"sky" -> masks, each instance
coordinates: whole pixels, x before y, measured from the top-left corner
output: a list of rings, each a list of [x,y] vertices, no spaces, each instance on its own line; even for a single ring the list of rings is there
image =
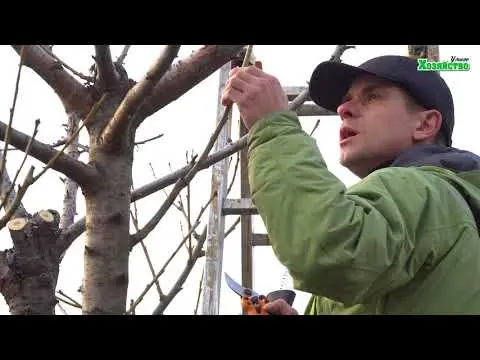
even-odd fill
[[[135,152],[133,172],[134,187],[139,187],[186,165],[186,153],[201,153],[215,127],[219,78],[217,71],[177,100],[145,120],[137,132],[137,142],[162,133],[163,137],[139,147]],[[13,123],[14,128],[30,135],[36,118],[41,122],[37,139],[50,145],[64,135],[63,125],[67,120],[62,104],[49,86],[29,68],[23,67]],[[443,72],[442,75],[450,87],[455,105],[456,121],[452,146],[480,154],[480,144],[478,140],[478,127],[475,122],[476,87],[480,74],[475,61],[480,58],[480,46],[440,45],[440,60],[449,60],[451,56],[470,58],[471,70],[467,72]],[[306,86],[312,72],[317,64],[330,58],[336,45],[254,45],[253,52],[256,59],[261,60],[265,71],[277,77],[284,86]],[[168,259],[183,237],[181,223],[185,233],[186,225],[181,214],[173,207],[144,242],[154,267],[157,272]],[[358,181],[354,175],[339,165],[338,131],[340,124],[339,116],[322,117],[314,136],[330,171],[348,186]],[[253,252],[253,266],[254,288],[257,292],[267,293],[280,287],[291,288],[291,281],[283,282],[286,271],[275,257],[270,247],[254,247]],[[30,213],[45,209],[62,210],[63,190],[60,173],[50,170],[25,194],[24,205]],[[77,291],[81,284],[83,273],[83,255],[84,237],[80,236],[71,246],[62,261],[57,288],[81,303],[81,294]],[[0,70],[0,120],[8,124],[19,61],[18,54],[9,46],[1,45],[0,50],[3,65]],[[195,310],[204,261],[201,257],[190,274],[182,290],[167,308],[165,314],[192,315]],[[132,45],[125,61],[125,67],[131,79],[140,80],[165,45]],[[138,297],[152,278],[142,247],[138,244],[130,255],[128,301]],[[347,50],[342,57],[343,62],[356,66],[375,56],[390,54],[407,55],[407,45],[355,45],[355,49]],[[93,60],[94,49],[92,45],[60,45],[54,47],[55,54],[77,71],[87,74]],[[225,240],[222,270],[241,282],[240,225]],[[211,168],[197,174],[191,186],[192,217],[195,218],[210,196]],[[158,209],[172,188],[167,188],[137,202],[140,226],[144,225]],[[183,270],[188,254],[183,248],[159,279],[162,290],[167,293]],[[239,297],[230,290],[222,278],[219,315],[234,315],[241,313]],[[150,315],[157,305],[160,297],[153,286],[136,309],[136,315]],[[14,151],[8,153],[7,168],[12,178],[23,157],[23,153]],[[298,291],[294,306],[301,314],[308,302],[309,294]],[[12,244],[7,227],[0,231],[1,250],[10,248]],[[19,179],[23,179],[30,165],[35,165],[35,174],[43,168],[41,163],[29,157]],[[301,117],[301,124],[308,133],[320,117]],[[179,59],[187,57],[200,46],[183,45],[179,53]],[[257,233],[265,233],[265,228],[259,216],[253,216],[253,230]],[[79,191],[77,203],[77,220],[85,214],[84,199]],[[238,140],[238,113],[235,108],[231,140]],[[236,182],[228,198],[240,198],[239,181]],[[81,314],[80,310],[64,304],[63,308],[69,316]],[[114,61],[122,51],[123,45],[113,45],[112,56]],[[0,296],[0,314],[10,314],[5,301]],[[202,217],[202,224],[198,228],[199,233],[208,221],[208,209]],[[227,216],[225,230],[236,220],[236,216]],[[82,133],[81,143],[87,144],[86,135]],[[64,312],[57,305],[56,313],[61,316]],[[79,159],[88,161],[87,153]],[[233,155],[231,170],[236,161]],[[229,181],[233,174],[230,170]]]

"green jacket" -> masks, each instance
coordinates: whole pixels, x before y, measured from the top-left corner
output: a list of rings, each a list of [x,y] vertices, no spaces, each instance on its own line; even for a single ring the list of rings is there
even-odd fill
[[[476,219],[480,208],[480,158],[468,152],[432,145],[418,146],[408,151],[390,164],[375,171],[349,189],[329,171],[314,139],[303,131],[295,114],[288,112],[272,113],[255,124],[250,131],[248,141],[249,165],[249,179],[253,200],[266,227],[275,255],[288,270],[293,279],[295,288],[313,294],[304,314],[480,314],[480,242]]]

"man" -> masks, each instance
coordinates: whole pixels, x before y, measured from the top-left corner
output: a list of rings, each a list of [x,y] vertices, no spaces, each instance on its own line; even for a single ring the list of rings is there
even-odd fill
[[[332,62],[321,63],[313,72],[309,87],[311,99],[320,106],[338,113],[342,121],[340,133],[341,163],[362,179],[348,190],[328,169],[315,141],[302,130],[296,114],[288,111],[288,100],[277,79],[257,67],[237,68],[232,71],[223,96],[223,104],[236,103],[248,130],[249,178],[253,200],[266,226],[273,249],[280,262],[288,268],[296,289],[313,294],[304,314],[480,314],[480,240],[477,227],[480,205],[480,159],[474,154],[451,147],[454,118],[454,106],[448,86],[437,72],[418,72],[415,59],[398,56],[381,56],[356,67]],[[297,314],[296,310],[281,302],[271,303],[271,314]]]

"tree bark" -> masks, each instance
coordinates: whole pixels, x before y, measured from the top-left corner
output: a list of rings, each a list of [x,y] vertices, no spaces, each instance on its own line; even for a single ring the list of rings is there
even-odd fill
[[[55,210],[39,211],[30,218],[17,218],[10,221],[8,227],[14,244],[13,248],[0,253],[0,291],[4,297],[12,315],[54,315],[56,303],[55,290],[58,278],[59,268],[59,255],[54,244],[59,234],[59,215]]]
[[[84,191],[86,203],[86,240],[84,262],[83,300],[83,314],[88,315],[116,315],[125,313],[125,308],[127,303],[129,246],[129,215],[132,178],[131,171],[133,162],[134,136],[130,134],[122,134],[122,144],[115,153],[106,149],[100,140],[100,136],[103,126],[95,125],[88,129],[90,134],[90,161],[104,177],[102,183],[94,192]],[[106,124],[111,118],[123,97],[117,93],[108,100],[95,119],[95,124]]]

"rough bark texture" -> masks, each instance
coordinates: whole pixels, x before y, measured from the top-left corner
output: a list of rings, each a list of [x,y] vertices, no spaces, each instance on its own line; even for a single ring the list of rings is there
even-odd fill
[[[30,218],[17,218],[9,222],[8,227],[14,244],[13,248],[0,253],[0,290],[8,305],[12,315],[54,315],[56,302],[55,291],[59,270],[59,255],[54,245],[59,234],[59,214],[53,210],[37,212]]]
[[[111,118],[122,99],[121,94],[116,94],[106,101],[97,115],[95,120],[89,128],[90,138],[90,161],[103,176],[103,183],[93,192],[85,191],[86,207],[86,239],[84,264],[83,301],[83,313],[87,315],[113,315],[124,314],[126,305],[128,282],[129,236],[129,214],[132,178],[131,173],[133,158],[133,149],[134,137],[130,134],[124,134],[122,146],[114,153],[105,150],[99,140],[100,133],[106,122]]]

